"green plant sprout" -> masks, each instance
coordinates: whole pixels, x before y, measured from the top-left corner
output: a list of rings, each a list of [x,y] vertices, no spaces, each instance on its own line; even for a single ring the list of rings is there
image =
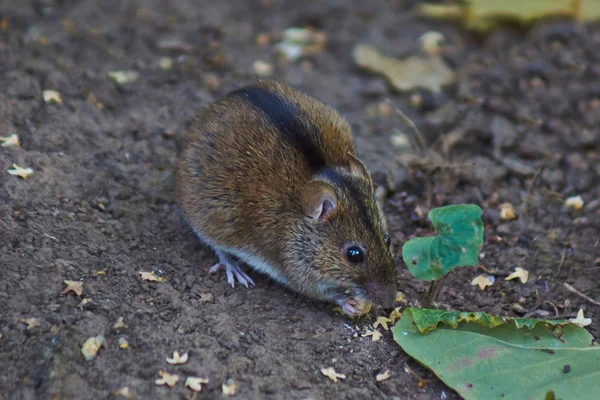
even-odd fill
[[[483,242],[483,223],[481,219],[482,211],[479,206],[471,204],[459,204],[433,209],[427,215],[438,232],[437,236],[417,238],[407,241],[402,248],[403,259],[412,275],[418,279],[433,282],[424,302],[424,305],[431,303],[435,298],[441,286],[441,278],[455,268],[463,266],[472,266],[477,265],[480,252]]]

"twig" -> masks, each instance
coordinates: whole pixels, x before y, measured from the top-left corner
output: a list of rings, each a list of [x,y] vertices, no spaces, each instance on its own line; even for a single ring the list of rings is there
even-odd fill
[[[59,242],[59,240],[57,238],[46,233],[43,233],[43,237],[44,236],[55,241]]]
[[[600,306],[600,302],[598,302],[592,299],[575,288],[569,284],[565,282],[563,284],[565,288],[575,294],[589,302],[593,304],[598,305]]]
[[[511,274],[510,272],[500,271],[496,269],[491,269],[486,267],[482,264],[477,264],[476,268],[479,268],[484,271],[491,275],[503,277],[506,277],[510,275]]]
[[[411,119],[402,112],[399,108],[395,106],[395,110],[400,116],[407,125],[415,132],[419,149],[418,150],[423,154],[427,154],[428,150],[427,142],[425,138]],[[388,102],[391,103],[391,99],[387,99]]]
[[[521,207],[520,214],[521,212],[520,227],[520,233],[521,233],[524,227],[525,220],[525,216],[527,212],[527,209],[530,198],[532,197],[531,192],[536,181],[539,175],[544,168],[545,167],[540,167],[536,172],[531,182],[528,187],[527,194],[523,203]]]
[[[405,363],[405,367],[407,371],[417,379],[422,382],[425,383],[431,383],[437,381],[434,379],[424,379],[419,376],[408,364],[409,363]]]
[[[555,318],[558,318],[559,314],[558,309],[553,303],[547,300],[543,302],[544,304],[546,303],[550,305],[551,305],[554,310],[555,314]]]
[[[560,273],[562,266],[563,265],[566,258],[567,253],[566,252],[562,255],[560,264],[559,264],[557,272],[553,275],[552,279],[553,279]]]

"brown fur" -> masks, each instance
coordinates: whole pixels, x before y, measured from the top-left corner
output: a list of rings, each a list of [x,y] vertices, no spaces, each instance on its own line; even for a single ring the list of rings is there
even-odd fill
[[[179,162],[176,179],[177,196],[192,227],[206,243],[219,250],[233,249],[254,256],[273,270],[258,268],[297,291],[313,298],[337,300],[349,289],[353,295],[373,302],[389,304],[395,292],[396,276],[390,250],[386,248],[383,237],[387,230],[384,216],[375,198],[372,181],[363,165],[353,157],[355,150],[349,125],[336,111],[289,86],[270,81],[260,81],[252,85],[267,89],[297,108],[300,120],[319,128],[311,138],[317,142],[327,168],[314,171],[307,161],[305,154],[288,141],[282,140],[281,132],[264,113],[239,96],[227,96],[203,109],[193,122],[186,135],[187,144]],[[307,184],[312,180],[324,181],[335,193],[338,202],[330,217],[322,221],[311,219],[305,215],[305,201]],[[364,265],[353,265],[346,260],[345,247],[350,242],[366,247]],[[245,259],[247,263],[254,267],[252,260]]]

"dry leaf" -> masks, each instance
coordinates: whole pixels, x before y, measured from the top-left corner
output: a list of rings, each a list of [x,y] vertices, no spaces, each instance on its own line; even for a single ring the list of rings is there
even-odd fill
[[[62,101],[60,93],[56,91],[52,90],[44,90],[42,93],[43,98],[45,103],[49,103],[53,102],[58,104],[62,104]]]
[[[104,105],[98,100],[94,93],[89,93],[89,94],[86,99],[87,102],[95,106],[98,110],[102,111],[104,109]]]
[[[407,301],[404,293],[402,292],[397,292],[396,294],[395,301],[398,302],[402,303],[407,304]]]
[[[376,380],[377,382],[381,382],[387,380],[391,377],[391,373],[389,369],[387,370],[384,371],[384,372],[377,375],[376,376]]]
[[[169,57],[161,57],[159,60],[159,67],[164,70],[169,70],[172,68],[173,64],[173,60]]]
[[[584,313],[582,309],[579,309],[578,313],[576,318],[573,318],[569,319],[570,322],[582,328],[586,327],[592,323],[592,319],[590,318],[584,318]]]
[[[91,302],[88,298],[84,298],[84,300],[83,298],[79,304],[78,303],[78,308],[83,309],[84,306]]]
[[[61,294],[65,294],[69,292],[69,291],[73,291],[77,296],[81,296],[83,291],[83,284],[85,284],[81,281],[77,281],[65,280],[64,282],[67,286],[61,293]]]
[[[15,176],[19,176],[24,179],[27,179],[34,172],[33,169],[29,168],[24,168],[19,166],[14,163],[12,165],[13,169],[8,170],[8,173]]]
[[[17,147],[20,145],[18,137],[18,135],[14,134],[9,135],[11,136],[1,137],[0,138],[1,146],[4,147]]]
[[[119,347],[122,349],[127,349],[129,346],[128,342],[126,338],[121,337],[121,338],[118,339]]]
[[[584,202],[580,195],[576,196],[570,197],[565,201],[565,206],[566,206],[574,210],[578,210],[582,208],[584,206]]]
[[[434,31],[429,31],[422,35],[419,39],[421,45],[422,51],[430,55],[439,55],[441,51],[440,46],[441,42],[446,38],[441,33]]]
[[[226,382],[222,384],[222,393],[228,396],[235,396],[237,392],[238,388],[238,386],[236,382],[232,379],[228,379]]]
[[[214,295],[213,297],[212,293],[206,292],[196,291],[195,294],[199,297],[199,301],[200,303],[209,302],[214,300]]]
[[[505,23],[520,24],[524,26],[528,26],[539,20],[545,19],[568,18],[578,21],[592,21],[600,19],[600,7],[596,0],[555,0],[551,1],[543,0],[531,0],[527,1],[517,0],[466,0],[466,1],[443,4],[419,3],[418,10],[420,14],[427,17],[439,19],[457,20],[468,28],[483,33],[489,32],[500,25]]]
[[[481,291],[482,290],[483,291],[487,286],[491,286],[494,282],[488,275],[479,275],[472,280],[471,283],[472,286],[478,285]]]
[[[187,377],[184,386],[189,388],[197,392],[200,392],[202,388],[202,384],[206,384],[209,383],[209,379],[204,378],[192,377]]]
[[[31,318],[25,318],[21,317],[19,321],[27,325],[27,329],[31,329],[35,327],[37,327],[41,325],[41,319],[39,318],[29,317]]]
[[[396,307],[389,315],[389,319],[390,318],[392,324],[394,323],[401,318],[401,316],[400,307]]]
[[[504,203],[500,205],[500,218],[503,220],[512,220],[516,218],[516,213],[514,207],[511,203]]]
[[[265,77],[263,76],[268,76],[272,75],[273,71],[273,69],[272,65],[266,62],[259,60],[258,60],[254,62],[253,67],[253,72],[258,76]]]
[[[512,273],[507,277],[504,279],[506,280],[511,280],[516,278],[520,278],[521,283],[526,283],[528,280],[528,271],[522,268],[516,266],[515,270],[516,271]]]
[[[179,378],[179,376],[175,374],[171,374],[165,371],[160,370],[158,374],[162,377],[160,378],[155,380],[155,384],[159,386],[167,385],[172,388],[178,382]]]
[[[377,330],[372,330],[374,331],[368,331],[360,336],[365,337],[371,336],[373,342],[378,341],[383,336],[382,333]]]
[[[321,370],[322,374],[328,377],[333,381],[336,382],[340,379],[344,379],[347,377],[343,374],[336,373],[333,367],[327,367],[329,368],[324,368]]]
[[[136,71],[112,71],[107,74],[118,84],[121,85],[121,84],[125,84],[136,81],[139,77],[139,73]]]
[[[126,329],[129,327],[122,321],[124,320],[123,317],[119,317],[115,323],[113,324],[112,328],[116,330],[117,329]]]
[[[400,91],[408,91],[420,87],[430,90],[432,92],[439,92],[443,86],[449,85],[455,81],[455,74],[453,70],[448,67],[442,58],[438,55],[431,55],[427,54],[411,56],[405,59],[397,59],[384,56],[374,46],[362,44],[356,47],[353,52],[353,57],[356,64],[361,67],[382,75],[386,77],[390,84],[396,89]]]
[[[83,345],[81,351],[85,358],[88,361],[93,359],[104,342],[104,337],[101,335],[94,337],[88,338]]]
[[[167,357],[166,359],[167,363],[172,364],[183,364],[187,362],[188,360],[188,353],[185,353],[180,356],[180,354],[176,351],[173,352],[173,357],[171,358]]]
[[[128,387],[124,387],[112,393],[116,396],[122,396],[128,399],[130,399],[133,397],[129,388]]]
[[[301,56],[319,53],[323,51],[328,37],[323,33],[309,29],[301,28],[288,28],[283,33],[283,41],[275,46],[276,50],[288,61],[297,61]]]
[[[375,329],[379,326],[382,326],[385,330],[389,330],[388,325],[386,324],[394,322],[390,319],[390,318],[382,316],[378,316],[375,323],[374,322],[373,326]]]
[[[140,274],[142,279],[145,280],[149,281],[162,282],[164,279],[161,277],[159,277],[155,276],[155,272],[153,271],[149,272],[145,272],[139,271],[139,275]]]

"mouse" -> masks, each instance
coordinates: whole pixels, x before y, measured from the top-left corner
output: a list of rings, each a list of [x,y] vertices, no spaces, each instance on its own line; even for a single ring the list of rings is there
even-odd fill
[[[367,314],[373,305],[388,308],[392,306],[397,288],[397,273],[387,223],[369,171],[357,157],[351,128],[348,122],[334,109],[293,86],[271,79],[260,79],[237,88],[203,108],[190,122],[185,133],[184,146],[176,167],[176,195],[185,219],[201,242],[215,250],[219,262],[208,270],[213,273],[224,269],[229,284],[255,285],[240,264],[266,275],[294,291],[310,298],[338,304],[349,317]]]

